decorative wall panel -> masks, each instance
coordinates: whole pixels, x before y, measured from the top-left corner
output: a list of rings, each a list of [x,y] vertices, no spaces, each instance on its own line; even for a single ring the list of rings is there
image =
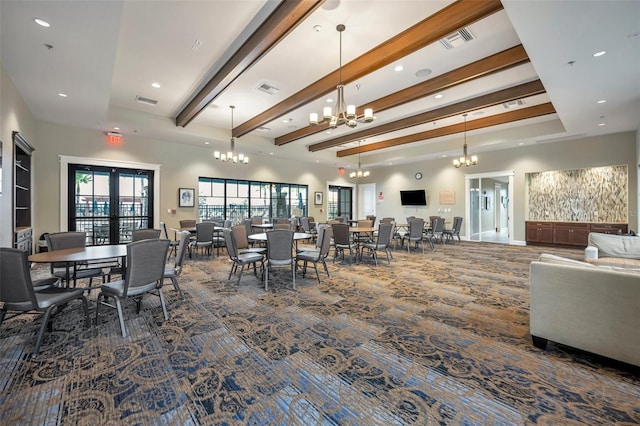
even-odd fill
[[[595,222],[622,223],[628,223],[628,170],[626,165],[618,165],[584,169],[539,172],[527,174],[528,206],[528,220]]]

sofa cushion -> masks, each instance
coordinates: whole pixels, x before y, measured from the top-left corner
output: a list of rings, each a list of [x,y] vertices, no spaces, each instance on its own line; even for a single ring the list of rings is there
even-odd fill
[[[586,262],[593,265],[600,266],[607,266],[614,267],[622,269],[640,269],[640,259],[617,258],[611,257],[603,257],[605,258],[591,259],[586,259]]]
[[[598,248],[598,257],[612,257],[634,259],[640,259],[640,237],[634,236],[617,235],[598,233],[590,233],[588,237],[588,245]]]

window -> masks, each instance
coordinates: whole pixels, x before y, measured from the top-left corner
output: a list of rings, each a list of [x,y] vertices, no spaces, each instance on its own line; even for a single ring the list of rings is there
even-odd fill
[[[235,224],[247,218],[254,217],[272,218],[277,217],[302,217],[308,215],[308,186],[295,184],[237,180],[233,179],[210,178],[200,177],[199,182],[199,220],[216,219],[229,219]]]

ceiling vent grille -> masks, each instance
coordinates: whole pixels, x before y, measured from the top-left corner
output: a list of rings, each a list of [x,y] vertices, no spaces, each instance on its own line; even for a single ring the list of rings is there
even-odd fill
[[[508,109],[523,106],[525,105],[525,102],[523,100],[519,99],[517,100],[516,100],[505,102],[502,104],[505,109]]]
[[[268,82],[260,82],[257,87],[257,90],[272,95],[276,94],[279,90],[279,88],[272,83]]]
[[[444,38],[440,39],[440,43],[448,50],[458,47],[463,44],[475,39],[475,38],[468,28],[465,27],[449,35]]]
[[[136,96],[136,101],[140,103],[152,106],[156,106],[158,102],[158,101],[153,99],[147,98],[140,96]]]

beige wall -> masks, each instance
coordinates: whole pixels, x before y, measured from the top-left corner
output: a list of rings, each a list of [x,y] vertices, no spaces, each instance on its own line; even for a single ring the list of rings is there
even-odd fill
[[[377,182],[376,193],[383,192],[384,202],[377,202],[376,213],[377,217],[396,217],[399,222],[410,215],[426,218],[431,215],[442,215],[446,217],[465,216],[464,175],[514,170],[514,197],[512,201],[514,209],[514,241],[524,241],[526,213],[524,196],[525,192],[525,173],[553,170],[557,170],[627,164],[629,168],[629,227],[638,231],[638,180],[636,160],[636,131],[618,134],[580,139],[558,143],[539,144],[512,149],[479,154],[479,164],[473,167],[456,169],[451,164],[451,159],[445,159],[373,170],[371,175]],[[426,189],[428,198],[426,207],[400,207],[399,189]],[[439,203],[439,194],[441,190],[455,190],[455,205],[442,207]],[[421,171],[424,176],[419,182],[414,177],[416,171]],[[451,212],[443,213],[437,212],[440,207],[451,208]]]

